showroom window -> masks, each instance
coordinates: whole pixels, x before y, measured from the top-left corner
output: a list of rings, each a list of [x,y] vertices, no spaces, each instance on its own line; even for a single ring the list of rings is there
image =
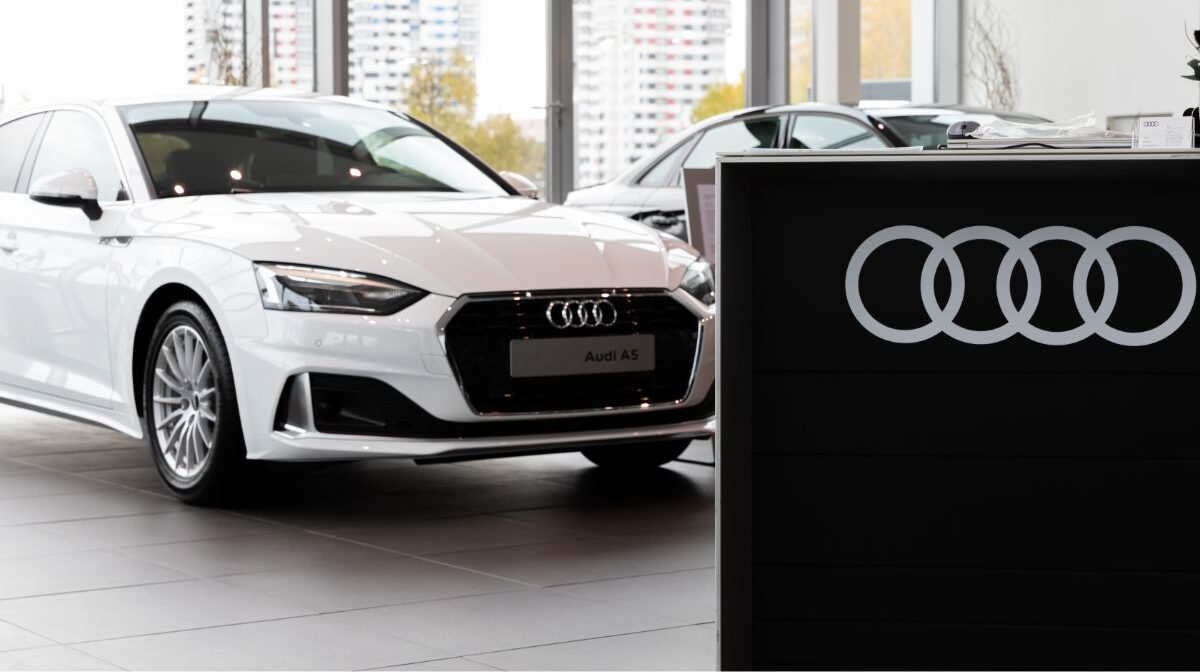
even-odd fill
[[[244,48],[244,8],[242,0],[195,0],[186,4],[187,66],[187,79],[190,84],[244,85],[246,72],[245,61],[247,54]]]
[[[315,73],[313,19],[313,0],[270,0],[267,30],[269,45],[269,69],[270,86],[301,91],[314,91]]]
[[[707,117],[744,107],[743,71],[745,59],[745,8],[742,0],[652,0],[640,2],[622,2],[615,0],[573,0],[575,64],[576,187],[609,181],[678,132]]]
[[[789,0],[789,102],[794,103],[814,101],[813,78],[813,11],[812,0]]]
[[[522,174],[545,189],[546,0],[508,0],[504,3],[467,0],[428,0],[418,3],[371,0],[348,0],[349,94],[405,111],[466,147],[494,169]]]
[[[862,101],[910,101],[912,94],[912,0],[861,0],[861,61]]]

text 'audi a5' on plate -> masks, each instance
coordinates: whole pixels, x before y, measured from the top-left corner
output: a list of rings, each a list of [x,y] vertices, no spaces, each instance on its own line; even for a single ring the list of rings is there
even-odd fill
[[[332,97],[295,96],[268,90],[203,89],[177,97],[40,107],[0,120],[0,400],[99,424],[148,440],[156,468],[173,492],[189,502],[212,502],[254,486],[250,467],[256,460],[333,460],[386,456],[432,461],[579,449],[601,466],[656,466],[677,457],[691,440],[712,435],[715,290],[712,270],[687,244],[622,217],[578,211],[529,199],[470,154],[418,121],[378,106]]]

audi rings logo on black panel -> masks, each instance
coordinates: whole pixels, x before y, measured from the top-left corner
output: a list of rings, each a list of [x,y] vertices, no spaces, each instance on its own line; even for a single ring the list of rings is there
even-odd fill
[[[902,345],[926,341],[941,333],[966,344],[981,345],[995,344],[1019,334],[1036,343],[1051,346],[1064,346],[1078,343],[1094,335],[1118,345],[1135,347],[1152,345],[1170,336],[1187,321],[1196,299],[1197,283],[1192,261],[1178,242],[1159,230],[1137,226],[1119,228],[1097,238],[1077,229],[1052,225],[1020,237],[995,227],[979,226],[965,228],[944,237],[916,226],[895,226],[876,233],[863,242],[853,254],[846,273],[845,290],[851,313],[864,328],[881,339]],[[1119,274],[1109,250],[1113,245],[1136,240],[1154,245],[1166,252],[1178,267],[1182,286],[1181,296],[1173,313],[1160,324],[1146,331],[1133,332],[1116,329],[1108,323],[1118,302]],[[919,292],[929,323],[914,329],[898,329],[876,321],[861,297],[859,285],[863,266],[872,254],[886,254],[886,244],[906,240],[918,241],[932,248],[922,268]],[[1041,298],[1042,280],[1033,247],[1051,241],[1071,242],[1085,250],[1074,270],[1072,292],[1082,325],[1065,331],[1049,331],[1030,324]],[[1002,326],[987,330],[966,329],[955,322],[965,296],[965,272],[955,248],[972,241],[991,241],[1008,248],[999,265],[996,288],[1000,309],[1006,321]],[[1088,276],[1093,266],[1098,264],[1105,284],[1098,308],[1092,305],[1087,292]],[[940,306],[935,293],[935,273],[944,264],[950,273],[950,294],[944,307]],[[1028,282],[1024,303],[1018,307],[1011,291],[1011,280],[1018,262]]]
[[[616,307],[606,299],[597,300],[580,300],[552,301],[546,309],[546,317],[550,324],[559,329],[609,327],[615,325],[618,319],[618,313]]]

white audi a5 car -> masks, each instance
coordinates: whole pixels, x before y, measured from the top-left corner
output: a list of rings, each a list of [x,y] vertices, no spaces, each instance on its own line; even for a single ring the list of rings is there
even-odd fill
[[[204,89],[176,97],[46,106],[0,120],[0,400],[98,424],[147,440],[158,471],[170,488],[184,500],[206,504],[253,486],[254,461],[336,460],[385,456],[431,461],[576,450],[603,466],[656,466],[677,457],[690,441],[713,432],[714,280],[709,266],[685,243],[625,218],[550,205],[527,198],[462,148],[412,118],[366,103],[265,90]]]

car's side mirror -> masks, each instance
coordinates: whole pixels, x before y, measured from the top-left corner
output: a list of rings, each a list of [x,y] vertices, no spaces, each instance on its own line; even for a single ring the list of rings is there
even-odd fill
[[[498,174],[522,196],[536,200],[539,196],[539,190],[536,184],[528,178],[520,174],[508,171],[502,171]]]
[[[95,181],[89,170],[77,169],[48,175],[37,180],[30,186],[29,195],[33,201],[50,205],[80,208],[90,220],[98,220],[102,213],[98,200],[98,189]]]

